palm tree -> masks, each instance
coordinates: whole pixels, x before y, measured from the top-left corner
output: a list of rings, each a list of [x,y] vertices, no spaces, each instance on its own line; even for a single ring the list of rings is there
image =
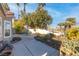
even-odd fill
[[[23,11],[26,12],[26,4],[28,3],[24,3],[24,7]]]
[[[71,27],[76,24],[76,19],[74,18],[67,18],[66,23],[68,28],[72,28]]]
[[[39,3],[38,5],[39,7],[43,7],[47,4],[45,3]]]
[[[26,12],[26,8],[25,8],[27,3],[22,3],[24,4],[23,8],[24,6],[23,11],[20,11],[24,13]],[[19,14],[20,3],[16,3],[16,4],[18,7],[18,19],[20,15]]]
[[[43,8],[45,5],[46,7],[46,3],[38,3],[38,7],[37,10],[39,10]]]
[[[63,22],[58,24],[60,26],[64,26],[65,23]]]
[[[63,30],[65,31],[66,27],[65,29],[66,25],[65,22],[62,22],[57,25],[60,26],[60,30],[64,29]],[[62,28],[63,26],[65,28]]]
[[[76,24],[76,22],[75,18],[66,18],[68,19],[64,22],[58,24],[58,27],[59,25],[61,30],[63,25],[64,29],[63,27],[64,31],[65,33],[65,29],[66,30],[70,28],[74,25]]]
[[[20,15],[19,14],[19,9],[20,5],[21,4],[17,3],[16,4],[18,8],[18,19]]]

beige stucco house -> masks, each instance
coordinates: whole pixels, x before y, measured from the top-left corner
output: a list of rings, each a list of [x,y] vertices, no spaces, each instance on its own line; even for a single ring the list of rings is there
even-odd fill
[[[0,42],[2,40],[6,41],[4,40],[10,41],[12,38],[12,22],[13,14],[9,9],[5,10],[4,9],[2,4],[0,4]]]

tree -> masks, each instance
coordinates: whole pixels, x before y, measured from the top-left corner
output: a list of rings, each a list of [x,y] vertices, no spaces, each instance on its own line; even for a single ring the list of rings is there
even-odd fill
[[[38,3],[38,9],[40,9],[44,7],[45,5],[46,7],[46,3]]]
[[[46,3],[38,3],[38,6],[36,11],[40,10],[45,7],[43,6],[46,6]]]
[[[60,27],[63,26],[64,26],[64,31],[71,28],[72,26],[76,24],[76,19],[74,18],[67,18],[66,21],[58,24]]]
[[[64,22],[62,22],[57,25],[60,26],[60,29],[65,31],[66,29],[66,23]],[[63,30],[62,28],[63,26]]]
[[[51,24],[52,20],[51,16],[49,15],[48,14],[48,13],[43,7],[39,8],[41,6],[38,6],[36,10],[34,10],[36,11],[28,14],[22,12],[22,19],[24,19],[26,23],[26,25],[31,27],[32,28],[42,28],[46,29],[47,27],[47,25]],[[43,6],[44,6],[44,5],[43,4]]]
[[[17,3],[16,4],[18,8],[18,19],[20,15],[19,16],[19,11],[20,5],[21,4]]]
[[[76,24],[76,19],[74,18],[67,18],[66,23],[68,28],[71,28],[71,26]]]
[[[42,28],[46,29],[48,24],[50,24],[52,21],[52,19],[50,15],[48,15],[48,12],[44,9],[44,5],[45,6],[47,5],[44,3],[39,3],[37,8],[36,11],[32,14],[33,16],[32,20],[33,18],[34,20],[34,22],[33,22],[35,26],[35,27]]]
[[[58,24],[60,26],[64,26],[66,24],[63,22]]]
[[[23,11],[26,12],[26,7],[27,3],[22,3],[24,4],[24,8]]]
[[[52,20],[51,16],[47,14],[49,13],[48,12],[42,8],[40,10],[39,8],[36,12],[36,14],[37,26],[41,28],[47,28],[47,25],[51,24]]]
[[[24,6],[22,7],[24,7],[23,10],[20,11],[25,14],[26,12],[26,8],[25,8],[27,3],[23,3]],[[18,19],[20,15],[19,13],[20,3],[16,3],[16,4],[18,7]]]
[[[52,19],[50,15],[49,16],[46,10],[42,9],[40,10],[41,9],[37,10],[31,14],[28,18],[28,19],[30,22],[30,26],[33,28],[41,28],[46,29],[47,27],[47,25],[51,24],[52,20]]]

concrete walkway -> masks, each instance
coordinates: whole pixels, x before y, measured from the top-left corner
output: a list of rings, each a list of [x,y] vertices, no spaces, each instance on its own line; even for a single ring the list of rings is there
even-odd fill
[[[34,38],[30,36],[25,36],[27,37],[22,37],[22,40],[12,45],[14,46],[12,53],[13,56],[58,56],[59,55],[59,51],[44,44],[40,42],[35,40]]]

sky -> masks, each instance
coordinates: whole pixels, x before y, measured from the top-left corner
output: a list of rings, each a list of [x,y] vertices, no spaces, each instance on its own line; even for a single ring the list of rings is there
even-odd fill
[[[53,21],[52,22],[51,26],[56,27],[58,23],[63,22],[68,18],[71,17],[75,17],[78,25],[79,25],[79,4],[77,3],[47,3],[45,7],[44,6],[45,10],[47,10],[49,15],[51,16]],[[34,3],[32,4],[30,3],[26,5],[26,10],[27,14],[29,11],[30,13],[35,11],[38,5],[39,4]],[[8,4],[10,8],[10,9],[14,14],[17,19],[18,17],[18,8],[16,4],[15,4],[9,3],[11,4]],[[23,5],[22,3],[19,9],[21,9],[19,10],[23,9]]]

